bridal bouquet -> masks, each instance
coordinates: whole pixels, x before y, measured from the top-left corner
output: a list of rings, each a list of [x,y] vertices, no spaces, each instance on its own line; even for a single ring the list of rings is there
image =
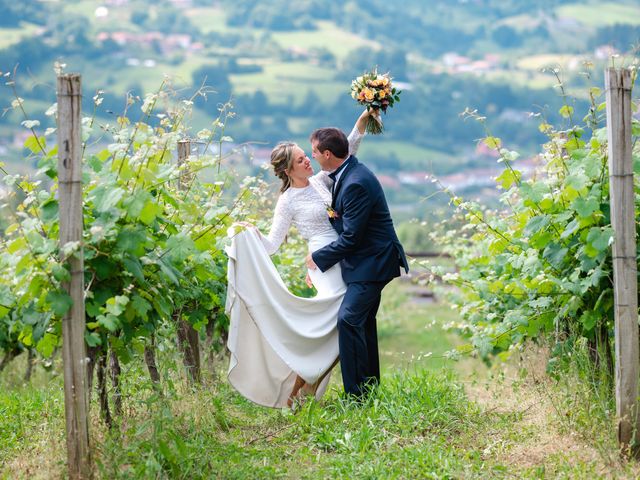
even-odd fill
[[[386,113],[387,108],[393,107],[394,103],[400,100],[399,96],[401,92],[392,86],[391,78],[388,73],[384,74],[378,74],[377,69],[367,72],[353,80],[351,84],[351,96],[367,108],[367,110],[375,109]],[[366,127],[367,132],[373,134],[380,134],[383,130],[382,120],[378,116],[371,115],[368,120]]]

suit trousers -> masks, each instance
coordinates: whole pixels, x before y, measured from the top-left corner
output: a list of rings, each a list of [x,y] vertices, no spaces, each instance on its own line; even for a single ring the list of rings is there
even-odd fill
[[[380,303],[382,290],[388,281],[381,282],[354,282],[348,284],[345,296],[338,313],[337,327],[339,336],[339,353],[343,382],[345,393],[360,397],[364,395],[368,387],[379,384],[380,378],[380,372],[377,335],[376,316]]]

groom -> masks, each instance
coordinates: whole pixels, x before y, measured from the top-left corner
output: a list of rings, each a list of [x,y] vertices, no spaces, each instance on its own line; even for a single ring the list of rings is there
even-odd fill
[[[362,399],[368,387],[378,384],[380,380],[376,316],[384,286],[395,277],[399,276],[401,267],[408,271],[408,264],[402,247],[396,235],[384,193],[375,175],[354,156],[349,156],[348,138],[338,128],[323,128],[314,131],[310,137],[313,157],[334,181],[331,208],[327,208],[331,223],[339,235],[337,240],[307,256],[307,266],[311,269],[318,268],[323,272],[339,262],[347,290],[338,314],[339,354],[345,393]]]

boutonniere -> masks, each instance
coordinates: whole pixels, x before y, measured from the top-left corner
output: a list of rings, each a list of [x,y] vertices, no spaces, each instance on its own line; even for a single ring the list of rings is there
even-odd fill
[[[328,204],[326,204],[326,209],[329,219],[337,219],[340,217],[339,213]]]

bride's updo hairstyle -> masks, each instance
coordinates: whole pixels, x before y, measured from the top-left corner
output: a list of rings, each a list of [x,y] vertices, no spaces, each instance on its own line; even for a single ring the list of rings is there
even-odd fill
[[[275,175],[282,180],[281,192],[285,192],[291,185],[291,181],[287,173],[292,167],[293,154],[293,150],[296,146],[296,144],[292,142],[279,142],[274,148],[271,153],[271,165],[273,166]]]

